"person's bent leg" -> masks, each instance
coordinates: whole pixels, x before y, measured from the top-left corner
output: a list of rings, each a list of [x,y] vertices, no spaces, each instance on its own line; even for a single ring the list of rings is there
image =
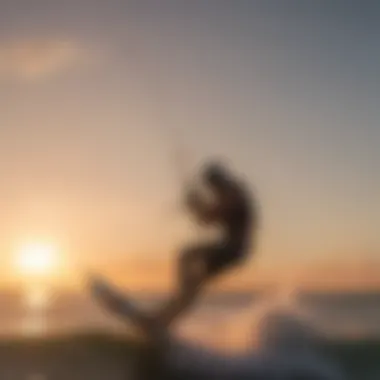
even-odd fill
[[[205,261],[204,255],[208,248],[208,247],[202,245],[198,246],[195,246],[184,249],[180,254],[178,262],[177,274],[178,278],[178,284],[177,284],[179,292],[180,293],[193,286],[194,282],[201,279],[203,275],[202,270],[204,270],[203,266]]]
[[[204,244],[184,250],[181,254],[179,261],[178,274],[180,278],[178,292],[168,301],[167,305],[158,312],[157,319],[166,328],[182,313],[188,310],[189,307],[192,306],[196,298],[203,287],[213,276],[210,270],[212,258],[218,255],[220,250],[220,246],[216,244]]]
[[[90,280],[88,285],[92,294],[103,307],[108,311],[118,316],[124,320],[130,322],[151,342],[162,346],[164,342],[168,340],[168,331],[155,324],[150,318],[149,314],[137,307],[126,292],[121,293],[120,290],[112,286],[107,282],[98,277],[93,277]]]

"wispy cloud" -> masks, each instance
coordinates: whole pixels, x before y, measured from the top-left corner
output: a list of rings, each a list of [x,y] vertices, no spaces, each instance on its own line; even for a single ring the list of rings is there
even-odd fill
[[[0,43],[0,79],[7,79],[32,80],[47,78],[61,73],[66,70],[83,61],[85,56],[84,51],[75,41],[64,40],[54,39],[38,39],[16,40]]]

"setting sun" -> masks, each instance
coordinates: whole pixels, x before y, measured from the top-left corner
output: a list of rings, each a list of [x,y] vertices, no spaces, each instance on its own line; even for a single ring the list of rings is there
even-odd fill
[[[55,271],[58,264],[58,255],[57,248],[53,246],[48,244],[38,243],[23,245],[18,252],[15,262],[16,269],[23,274],[32,275],[46,275],[50,274]]]

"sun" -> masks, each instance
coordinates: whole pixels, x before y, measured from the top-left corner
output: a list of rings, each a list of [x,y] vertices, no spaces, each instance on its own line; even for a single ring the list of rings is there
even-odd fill
[[[16,256],[15,263],[16,268],[21,274],[28,275],[34,275],[39,276],[52,274],[57,268],[58,264],[58,250],[54,245],[41,243],[32,243],[21,246]]]

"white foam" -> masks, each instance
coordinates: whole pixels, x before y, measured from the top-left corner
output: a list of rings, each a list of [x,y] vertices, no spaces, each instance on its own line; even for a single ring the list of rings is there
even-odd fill
[[[235,352],[228,350],[222,353],[204,346],[191,346],[186,343],[176,344],[168,356],[169,366],[176,371],[192,371],[200,376],[216,377],[227,379],[237,379],[242,377],[284,380],[289,380],[301,378],[317,380],[340,380],[344,378],[339,370],[318,352],[318,347],[322,338],[313,324],[312,319],[296,307],[295,299],[290,299],[286,302],[278,302],[278,299],[271,299],[250,310],[231,319],[229,326],[229,334],[243,333],[250,338],[245,340],[252,344]]]

